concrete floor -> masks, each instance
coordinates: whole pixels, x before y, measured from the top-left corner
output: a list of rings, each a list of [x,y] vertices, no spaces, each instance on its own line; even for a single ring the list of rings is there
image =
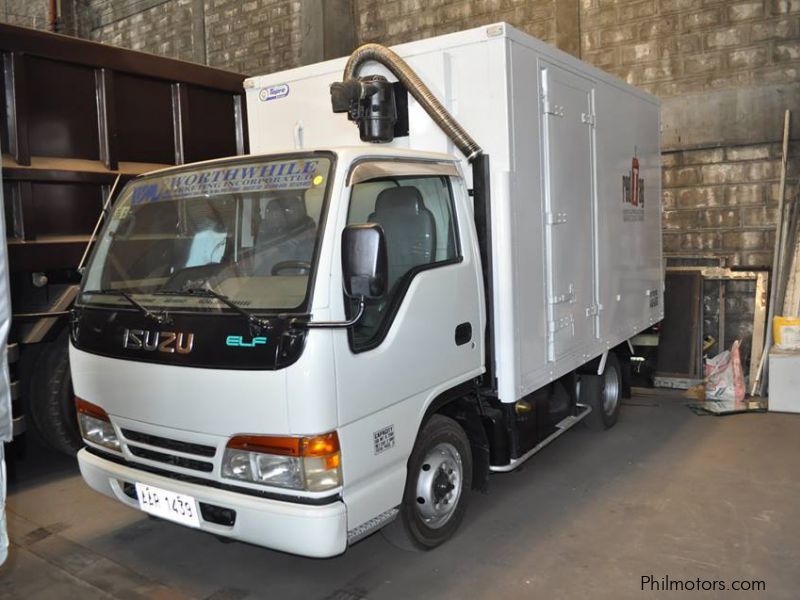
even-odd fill
[[[662,394],[637,397],[628,403],[616,428],[599,434],[577,426],[515,473],[493,476],[489,495],[474,494],[462,529],[449,544],[426,554],[407,553],[390,546],[380,534],[367,538],[340,557],[328,560],[305,559],[239,543],[225,544],[201,532],[150,519],[92,492],[83,484],[72,461],[42,451],[34,452],[22,463],[19,480],[11,486],[8,505],[12,546],[9,562],[0,569],[0,598],[84,599],[107,598],[210,598],[217,600],[252,598],[353,599],[432,598],[640,598],[642,576],[713,580],[764,580],[765,593],[703,593],[703,598],[798,598],[800,583],[800,415],[757,414],[722,417],[696,416],[677,398]]]

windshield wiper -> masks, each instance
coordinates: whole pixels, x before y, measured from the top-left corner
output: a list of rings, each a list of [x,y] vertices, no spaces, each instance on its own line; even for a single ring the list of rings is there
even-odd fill
[[[260,330],[270,326],[270,321],[256,315],[234,303],[229,297],[221,294],[212,288],[208,287],[196,287],[183,290],[161,290],[154,292],[154,295],[183,296],[197,296],[213,298],[217,300],[241,315],[245,317],[250,325],[256,327]]]
[[[130,304],[141,312],[144,316],[153,320],[159,324],[168,324],[173,321],[166,311],[154,312],[136,300],[126,291],[118,289],[102,289],[100,290],[92,290],[84,292],[85,293],[107,295],[114,295],[119,296],[127,300]]]

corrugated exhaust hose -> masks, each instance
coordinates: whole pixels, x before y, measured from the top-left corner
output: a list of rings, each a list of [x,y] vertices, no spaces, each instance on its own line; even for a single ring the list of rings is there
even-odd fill
[[[370,43],[361,46],[354,51],[347,62],[343,75],[343,83],[355,80],[362,65],[369,61],[374,61],[383,65],[390,70],[437,124],[448,136],[471,163],[483,152],[481,148],[447,110],[404,60],[388,48],[379,44]]]

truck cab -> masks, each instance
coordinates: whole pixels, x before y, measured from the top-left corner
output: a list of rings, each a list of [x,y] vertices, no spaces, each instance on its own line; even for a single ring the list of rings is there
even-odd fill
[[[330,556],[396,517],[406,489],[408,461],[422,426],[443,399],[471,394],[484,370],[485,311],[481,267],[469,194],[457,158],[443,154],[376,147],[342,147],[220,160],[159,171],[132,181],[120,195],[92,256],[73,316],[70,354],[79,420],[86,447],[78,453],[82,474],[91,487],[131,506],[221,535],[303,555]],[[420,518],[433,532],[457,526],[459,498],[472,480],[470,448],[465,434],[452,441],[445,435],[419,472],[426,474],[414,500],[426,509]],[[354,273],[365,260],[375,268]]]

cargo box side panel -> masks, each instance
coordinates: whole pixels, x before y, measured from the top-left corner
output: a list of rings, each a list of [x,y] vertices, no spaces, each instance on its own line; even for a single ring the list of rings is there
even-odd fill
[[[512,228],[513,343],[506,339],[508,330],[498,330],[498,348],[512,347],[515,356],[498,356],[499,361],[510,360],[512,367],[498,367],[500,400],[510,402],[536,390],[616,346],[663,318],[660,208],[659,101],[541,44],[510,38],[512,143],[511,173],[507,176]],[[493,193],[502,187],[502,179],[493,183]],[[514,375],[513,383],[503,377]]]
[[[635,94],[601,83],[597,89],[597,143],[598,225],[598,284],[600,304],[600,338],[607,348],[629,338],[663,318],[663,279],[661,221],[661,193],[659,109],[658,101],[647,101]]]

